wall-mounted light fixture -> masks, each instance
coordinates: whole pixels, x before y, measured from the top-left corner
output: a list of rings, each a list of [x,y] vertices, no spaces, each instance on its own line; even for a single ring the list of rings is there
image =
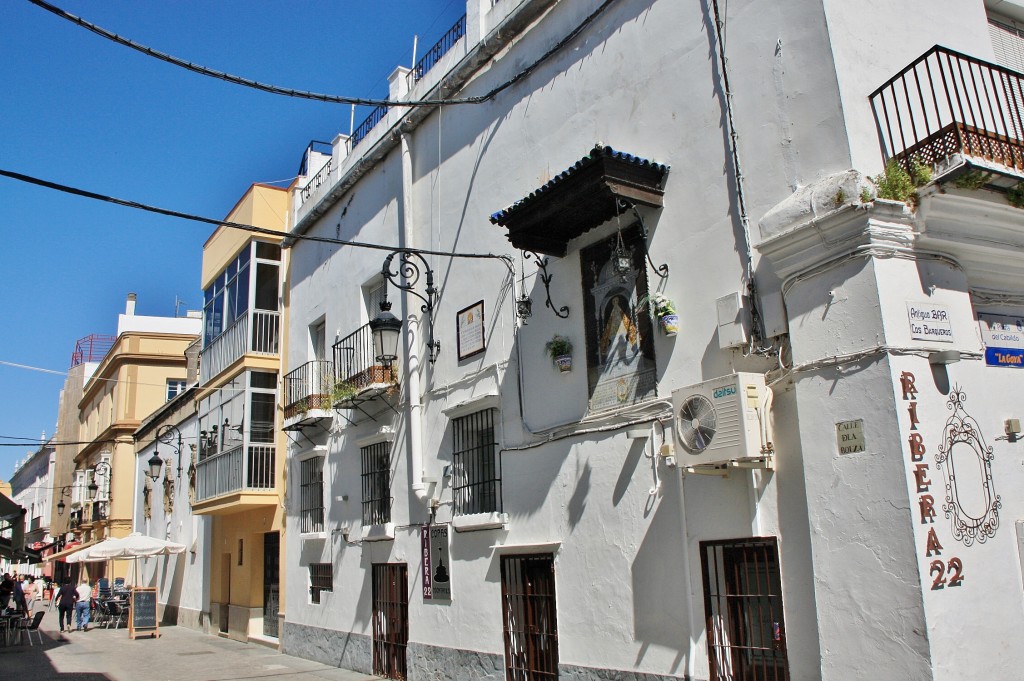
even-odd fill
[[[56,506],[58,516],[62,516],[67,506],[63,499],[64,496],[71,497],[73,487],[69,485],[70,486],[63,486],[60,491],[60,498]]]
[[[180,478],[181,474],[182,433],[175,425],[166,424],[157,428],[154,438],[154,455],[147,461],[148,467],[148,475],[155,483],[160,475],[161,468],[164,462],[159,453],[159,445],[164,444],[174,450],[177,458],[176,478]]]
[[[109,463],[105,461],[101,461],[95,465],[93,479],[87,487],[88,493],[88,497],[90,501],[95,501],[99,490],[99,487],[95,479],[101,475],[109,475],[111,471],[111,467]]]
[[[382,276],[397,288],[410,293],[424,302],[420,309],[427,317],[427,339],[428,361],[434,363],[440,351],[440,341],[434,339],[433,314],[437,296],[437,290],[434,284],[434,273],[421,253],[405,249],[392,252],[385,258],[382,268]],[[397,358],[398,338],[403,322],[390,313],[390,304],[387,299],[387,288],[385,284],[384,299],[381,304],[381,312],[370,324],[374,343],[375,359],[385,366],[390,366]],[[424,296],[415,290],[422,275],[425,281]],[[392,261],[398,255],[398,266],[396,272],[391,269]]]

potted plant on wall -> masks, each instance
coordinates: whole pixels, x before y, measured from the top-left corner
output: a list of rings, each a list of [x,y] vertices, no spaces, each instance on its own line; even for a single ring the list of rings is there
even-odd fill
[[[657,318],[661,327],[666,336],[673,336],[677,335],[679,322],[677,311],[674,302],[669,298],[660,292],[656,292],[643,297],[639,303],[641,305],[648,305],[653,317]]]
[[[332,405],[336,406],[352,398],[358,393],[358,389],[354,384],[347,381],[337,381],[333,386],[331,392],[331,397]]]
[[[572,343],[568,338],[556,334],[547,342],[545,347],[546,351],[560,372],[567,372],[571,370],[572,366],[572,357],[573,347]]]

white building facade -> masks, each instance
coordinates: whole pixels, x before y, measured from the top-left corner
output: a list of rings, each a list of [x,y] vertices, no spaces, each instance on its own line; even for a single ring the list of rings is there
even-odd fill
[[[294,195],[288,282],[290,313],[282,408],[288,436],[283,651],[392,678],[1004,679],[1023,663],[1013,633],[1024,620],[1018,519],[1024,518],[1021,500],[1019,363],[1024,351],[1024,214],[1012,204],[1024,164],[1022,84],[996,61],[1014,53],[1014,3],[940,2],[582,2],[473,0],[466,18],[426,61],[391,77],[391,100],[470,99],[454,106],[379,109],[327,153],[309,150],[309,172]],[[909,204],[881,199],[865,172],[878,173],[889,158],[933,169]],[[386,300],[402,326],[396,358],[373,347],[371,327]],[[572,369],[561,372],[553,360],[559,339],[571,341]]]

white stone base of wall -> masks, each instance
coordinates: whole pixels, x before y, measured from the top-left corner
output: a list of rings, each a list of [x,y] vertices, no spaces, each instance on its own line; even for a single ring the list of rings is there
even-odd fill
[[[365,635],[325,629],[284,621],[281,631],[281,652],[325,664],[372,675],[372,638]],[[505,679],[503,655],[442,647],[410,642],[407,649],[407,665],[408,681],[432,681],[439,678],[448,681],[501,681]],[[571,681],[691,681],[690,677],[670,676],[631,671],[583,667],[559,664],[559,679]]]

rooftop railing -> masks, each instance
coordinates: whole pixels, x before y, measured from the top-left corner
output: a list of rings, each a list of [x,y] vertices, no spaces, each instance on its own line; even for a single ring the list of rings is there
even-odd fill
[[[388,111],[388,107],[384,105],[380,105],[372,110],[365,120],[353,131],[349,141],[350,149],[354,149],[368,134],[386,115]]]
[[[884,159],[897,159],[910,171],[912,161],[932,166],[957,153],[978,157],[1016,168],[1024,168],[1024,75],[998,65],[983,61],[936,45],[872,93],[870,99]]]
[[[300,191],[300,197],[303,204],[309,199],[313,192],[325,183],[334,166],[334,160],[332,156],[321,169],[308,182]]]
[[[466,33],[467,18],[464,14],[444,35],[436,44],[429,49],[417,63],[413,70],[412,75],[414,82],[420,80]]]

